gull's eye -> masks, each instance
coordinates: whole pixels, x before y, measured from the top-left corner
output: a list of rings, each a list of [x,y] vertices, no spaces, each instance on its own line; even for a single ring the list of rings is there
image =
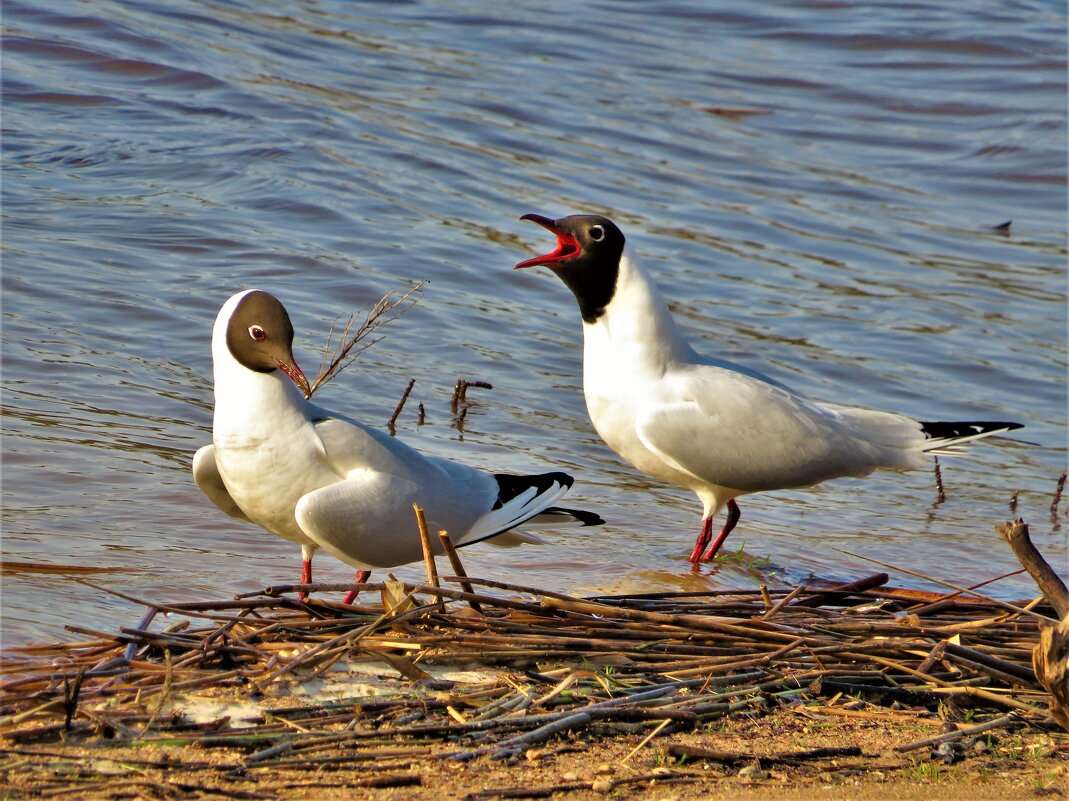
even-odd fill
[[[253,325],[248,328],[248,332],[251,338],[256,341],[262,341],[266,339],[267,335],[263,328],[258,325]]]
[[[605,237],[605,231],[602,225],[595,225],[590,228],[589,233],[591,239],[595,242],[601,242]]]

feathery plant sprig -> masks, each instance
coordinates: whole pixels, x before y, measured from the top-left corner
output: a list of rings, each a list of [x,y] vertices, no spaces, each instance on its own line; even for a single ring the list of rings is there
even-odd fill
[[[362,314],[361,310],[350,315],[336,342],[335,340],[336,320],[331,325],[323,350],[319,370],[306,395],[308,399],[323,385],[351,364],[363,351],[380,341],[382,337],[367,339],[383,326],[401,316],[420,300],[426,280],[419,280],[407,288],[403,287],[389,291],[363,314],[363,321],[356,325]]]

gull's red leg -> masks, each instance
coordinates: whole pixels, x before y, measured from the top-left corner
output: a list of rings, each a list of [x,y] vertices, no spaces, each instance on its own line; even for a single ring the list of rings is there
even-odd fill
[[[730,499],[727,504],[727,515],[723,527],[716,539],[702,558],[706,561],[712,560],[741,517],[741,513],[734,499]]]
[[[702,522],[702,526],[696,541],[693,551],[688,560],[696,566],[700,561],[704,548],[708,544],[712,537],[712,517],[705,517]]]
[[[312,580],[312,560],[310,556],[308,556],[303,559],[301,581],[302,584],[311,584]],[[298,591],[298,600],[307,600],[307,593],[303,591]]]
[[[372,572],[368,570],[361,570],[356,572],[354,579],[354,583],[361,584],[366,583]],[[342,602],[343,604],[348,605],[352,604],[360,592],[354,589],[347,593]]]

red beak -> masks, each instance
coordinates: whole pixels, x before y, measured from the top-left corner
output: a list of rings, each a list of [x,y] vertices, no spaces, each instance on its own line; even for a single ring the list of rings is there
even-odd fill
[[[580,254],[581,248],[575,237],[568,233],[561,231],[557,228],[554,220],[533,213],[524,215],[519,219],[533,221],[550,231],[557,237],[556,249],[550,253],[523,261],[517,264],[514,269],[525,268],[538,265],[551,264],[575,257]]]
[[[311,391],[310,384],[300,368],[294,360],[289,363],[276,359],[277,365],[302,391],[306,397],[310,397]]]

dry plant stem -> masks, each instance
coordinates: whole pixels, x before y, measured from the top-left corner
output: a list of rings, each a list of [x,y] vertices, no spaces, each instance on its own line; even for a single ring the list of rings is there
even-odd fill
[[[1063,471],[1059,477],[1053,499],[1050,508],[1051,515],[1052,519],[1056,521],[1058,517],[1058,509],[1067,479],[1067,472]]]
[[[436,565],[426,522],[424,510],[417,504],[412,504],[416,517],[427,577],[427,581],[430,586],[436,588],[440,587]]]
[[[953,741],[994,729],[1008,726],[1021,722],[1020,716],[1015,713],[1011,713],[1002,717],[970,727],[903,745],[895,746],[894,750],[898,752],[905,752]]]
[[[146,630],[154,618],[158,610],[156,607],[151,607],[145,615],[141,622],[139,623],[138,628],[142,630]],[[136,652],[136,643],[130,643],[124,653],[125,658],[128,660],[133,659]]]
[[[156,705],[149,719],[142,730],[135,738],[139,739],[144,736],[156,721],[162,711],[164,705],[172,687],[173,681],[173,670],[172,659],[170,650],[165,649],[166,665],[166,673],[163,686]]]
[[[931,692],[938,694],[953,695],[968,695],[984,699],[995,705],[1013,709],[1034,716],[1039,712],[1036,706],[1018,701],[1009,697],[1005,697],[976,686],[962,686],[960,687],[940,687],[932,688]]]
[[[594,781],[573,781],[538,787],[491,788],[466,795],[464,801],[489,801],[489,799],[504,799],[521,798],[526,799],[551,798],[560,793],[576,791],[593,791]],[[658,786],[672,784],[697,783],[705,778],[695,773],[674,771],[645,774],[612,779],[612,787],[649,784]]]
[[[943,640],[935,644],[929,653],[917,668],[918,673],[927,674],[942,659],[947,645],[947,640]]]
[[[934,473],[937,490],[937,498],[934,505],[939,505],[946,501],[945,487],[943,481],[940,463],[937,456],[933,457],[934,465]]]
[[[1059,618],[1063,618],[1069,611],[1069,590],[1049,564],[1031,542],[1028,527],[1021,518],[1017,520],[996,525],[996,531],[1010,546],[1019,562],[1025,567],[1054,608]]]
[[[832,546],[832,549],[852,557],[923,579],[978,598],[988,603],[993,604],[1017,614],[1025,614],[1049,623],[1054,622],[1050,617],[1034,612],[1028,611],[1016,606],[951,583],[937,579],[925,574],[895,565],[881,562],[849,551]]]
[[[467,381],[463,379],[458,379],[454,388],[454,391],[451,398],[451,410],[454,415],[458,412],[459,406],[466,394]]]
[[[924,614],[941,604],[951,601],[963,594],[966,590],[971,591],[1001,580],[1015,576],[1025,572],[1024,567],[1005,574],[973,584],[964,590],[959,590],[939,596],[933,600],[920,606],[912,607],[907,611],[913,614]]]
[[[407,312],[420,299],[412,296],[421,291],[426,281],[418,281],[406,291],[399,289],[391,290],[369,309],[355,333],[351,333],[359,314],[352,314],[344,327],[336,345],[332,346],[334,328],[332,324],[325,344],[319,373],[311,385],[307,394],[308,399],[323,385],[347,367],[359,354],[379,340],[372,339],[356,347],[363,340],[383,326]]]
[[[399,615],[393,615],[385,613],[368,625],[346,632],[318,645],[310,650],[296,657],[280,669],[260,680],[259,684],[261,688],[272,682],[301,665],[305,665],[311,662],[313,658],[334,647],[342,644],[351,645],[374,631],[381,624],[388,620],[395,623],[423,613],[424,609],[419,608]],[[411,597],[411,592],[406,598]]]
[[[546,590],[542,590],[527,586],[487,579],[464,576],[465,580],[472,584],[500,589],[511,592],[522,593],[530,595],[554,598],[570,601],[578,600],[573,596]],[[461,576],[446,577],[446,580],[460,582]]]
[[[467,574],[456,550],[446,530],[442,529],[438,531],[438,537],[463,590],[468,593],[474,594],[473,586],[470,581],[467,581]],[[476,612],[482,613],[482,609],[477,600],[472,599],[468,601],[469,606]]]
[[[625,618],[665,624],[679,627],[724,633],[787,643],[793,643],[797,637],[770,629],[759,629],[758,625],[767,625],[707,616],[691,615],[673,615],[618,608],[583,601],[563,600],[551,597],[543,597],[542,606],[554,609],[558,609],[596,616],[617,615]]]
[[[816,591],[811,597],[795,602],[793,606],[800,607],[819,606],[833,599],[839,599],[877,587],[882,586],[890,579],[887,573],[880,573],[848,583],[843,584],[823,590]]]
[[[777,763],[827,759],[862,755],[862,750],[859,746],[827,747],[798,751],[792,751],[761,755],[760,757],[751,753],[731,752],[683,744],[671,744],[667,750],[670,756],[702,759],[726,763],[751,763],[758,758],[764,763]]]
[[[667,726],[671,723],[671,719],[666,718],[655,728],[633,749],[625,756],[621,762],[622,765],[626,765],[631,758]]]
[[[396,431],[396,422],[415,384],[415,378],[410,380],[400,399],[387,423],[387,427],[391,436],[395,435]]]
[[[762,620],[768,620],[797,597],[800,594],[805,590],[804,585],[800,585],[793,590],[781,599],[770,609],[759,618]]]
[[[488,389],[493,389],[492,385],[488,382],[476,380],[471,381],[464,379],[458,379],[451,399],[451,410],[453,414],[457,414],[461,403],[467,403],[466,395],[468,388],[473,387]]]

